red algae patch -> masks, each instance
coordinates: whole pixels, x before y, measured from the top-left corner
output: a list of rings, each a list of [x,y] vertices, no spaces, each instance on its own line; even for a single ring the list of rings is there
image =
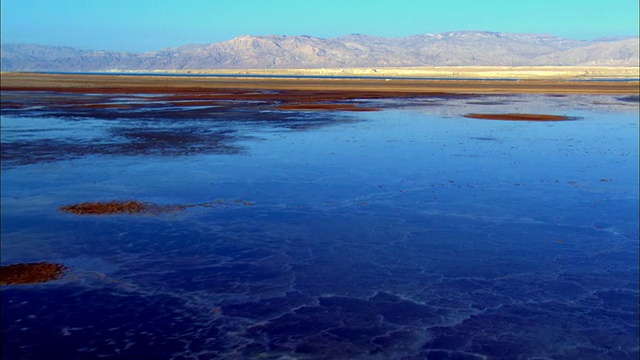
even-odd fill
[[[149,207],[148,205],[135,201],[123,201],[121,202],[115,201],[103,203],[97,202],[82,203],[60,207],[59,211],[71,213],[78,215],[96,215],[119,214],[136,214],[148,211]]]
[[[145,203],[134,201],[89,202],[70,205],[59,207],[59,211],[79,215],[158,215],[175,212],[183,211],[189,208],[202,207],[222,207],[235,204],[239,204],[247,206],[255,206],[252,202],[241,200],[226,201],[224,200],[217,200],[196,204],[185,204],[161,205],[150,203]]]
[[[52,263],[40,262],[38,263],[23,263],[4,266],[0,266],[0,285],[30,284],[47,282],[61,278],[66,267],[60,264]]]
[[[558,115],[536,114],[504,113],[506,114],[485,114],[472,113],[468,114],[465,114],[464,117],[469,118],[479,119],[496,120],[519,121],[559,121],[572,120],[573,118],[565,116]]]

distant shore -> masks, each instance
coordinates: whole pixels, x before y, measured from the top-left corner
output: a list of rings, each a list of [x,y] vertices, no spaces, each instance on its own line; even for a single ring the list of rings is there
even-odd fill
[[[160,72],[157,77],[152,75],[138,76],[118,73],[118,76],[85,74],[2,73],[1,90],[89,92],[102,93],[186,93],[211,92],[217,89],[299,91],[326,91],[352,93],[351,97],[355,98],[365,93],[388,94],[384,97],[436,93],[530,93],[553,94],[639,94],[639,84],[638,80],[626,81],[614,81],[618,79],[629,79],[633,76],[621,76],[632,70],[628,68],[609,68],[617,71],[600,69],[601,81],[575,81],[582,79],[573,77],[561,78],[558,72],[555,77],[547,78],[536,78],[542,70],[533,68],[528,76],[515,76],[507,71],[501,72],[492,67],[496,75],[487,69],[473,70],[467,67],[468,73],[459,72],[461,80],[455,78],[415,80],[371,77],[354,79],[342,78],[279,78],[164,76]],[[473,80],[471,74],[482,74],[478,80]],[[270,70],[282,75],[281,70]],[[506,81],[499,79],[518,79]],[[518,71],[527,72],[519,67]],[[181,73],[171,72],[177,76]]]
[[[447,67],[437,66],[435,67],[393,67],[371,68],[327,68],[305,69],[208,69],[186,70],[166,70],[144,71],[149,73],[170,74],[207,74],[236,75],[287,75],[310,76],[356,76],[379,77],[440,78],[453,79],[457,78],[486,79],[545,79],[549,80],[582,79],[640,79],[640,69],[636,67],[576,66],[518,66],[514,67],[504,66],[455,66]],[[123,73],[131,73],[136,71],[117,71],[112,72]]]

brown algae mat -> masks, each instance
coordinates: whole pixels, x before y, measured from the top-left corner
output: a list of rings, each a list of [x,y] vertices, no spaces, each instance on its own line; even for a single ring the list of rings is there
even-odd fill
[[[121,201],[99,202],[91,202],[81,203],[59,207],[59,211],[79,215],[157,215],[174,212],[182,211],[188,208],[199,207],[206,207],[223,206],[233,204],[239,204],[247,206],[253,206],[252,202],[241,200],[226,201],[222,200],[216,200],[197,204],[160,205],[151,203],[144,203],[136,201]]]
[[[507,113],[501,114],[485,114],[471,113],[462,115],[467,118],[479,119],[494,120],[519,121],[561,121],[572,120],[576,118],[558,115],[536,114]]]
[[[43,262],[39,262],[37,263],[22,263],[4,266],[0,266],[0,285],[31,284],[47,282],[61,278],[66,267],[60,264]]]
[[[95,215],[118,214],[137,214],[147,212],[150,205],[135,201],[113,201],[104,203],[98,202],[94,202],[82,203],[60,207],[59,211],[66,212],[78,215]]]

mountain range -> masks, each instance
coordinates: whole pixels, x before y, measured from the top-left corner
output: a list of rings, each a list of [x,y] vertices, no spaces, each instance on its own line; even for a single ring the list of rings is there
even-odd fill
[[[309,36],[240,36],[227,41],[208,44],[192,44],[145,53],[84,50],[69,47],[26,44],[1,44],[1,71],[88,71],[143,70],[230,69],[379,67],[454,66],[535,66],[539,65],[572,66],[639,66],[638,37],[615,37],[590,40],[577,40],[542,34],[523,34],[477,31],[461,31],[436,34],[424,34],[398,38],[387,38],[355,34],[326,39]]]

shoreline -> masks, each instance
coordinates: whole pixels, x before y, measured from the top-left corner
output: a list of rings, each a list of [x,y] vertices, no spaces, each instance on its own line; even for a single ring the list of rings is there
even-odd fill
[[[640,67],[610,66],[423,66],[421,67],[375,67],[343,68],[295,68],[261,69],[240,68],[234,69],[197,69],[175,70],[119,70],[91,71],[95,73],[120,74],[134,74],[138,73],[172,75],[218,75],[229,76],[233,75],[250,76],[321,76],[336,77],[345,76],[378,78],[382,77],[397,78],[427,78],[459,79],[463,78],[476,79],[534,79],[561,80],[636,79],[640,79]]]
[[[359,94],[377,94],[383,97],[409,96],[433,93],[489,94],[504,93],[557,94],[614,94],[627,95],[640,93],[639,81],[632,80],[628,81],[582,81],[555,79],[540,79],[524,78],[512,81],[479,79],[475,80],[466,79],[458,80],[450,79],[438,80],[422,79],[418,80],[365,78],[350,79],[340,78],[292,78],[210,77],[146,75],[138,76],[119,73],[115,76],[101,75],[84,73],[70,74],[15,73],[2,73],[1,91],[38,91],[114,93],[206,93],[218,90],[255,90],[331,92],[352,93],[354,98]]]

